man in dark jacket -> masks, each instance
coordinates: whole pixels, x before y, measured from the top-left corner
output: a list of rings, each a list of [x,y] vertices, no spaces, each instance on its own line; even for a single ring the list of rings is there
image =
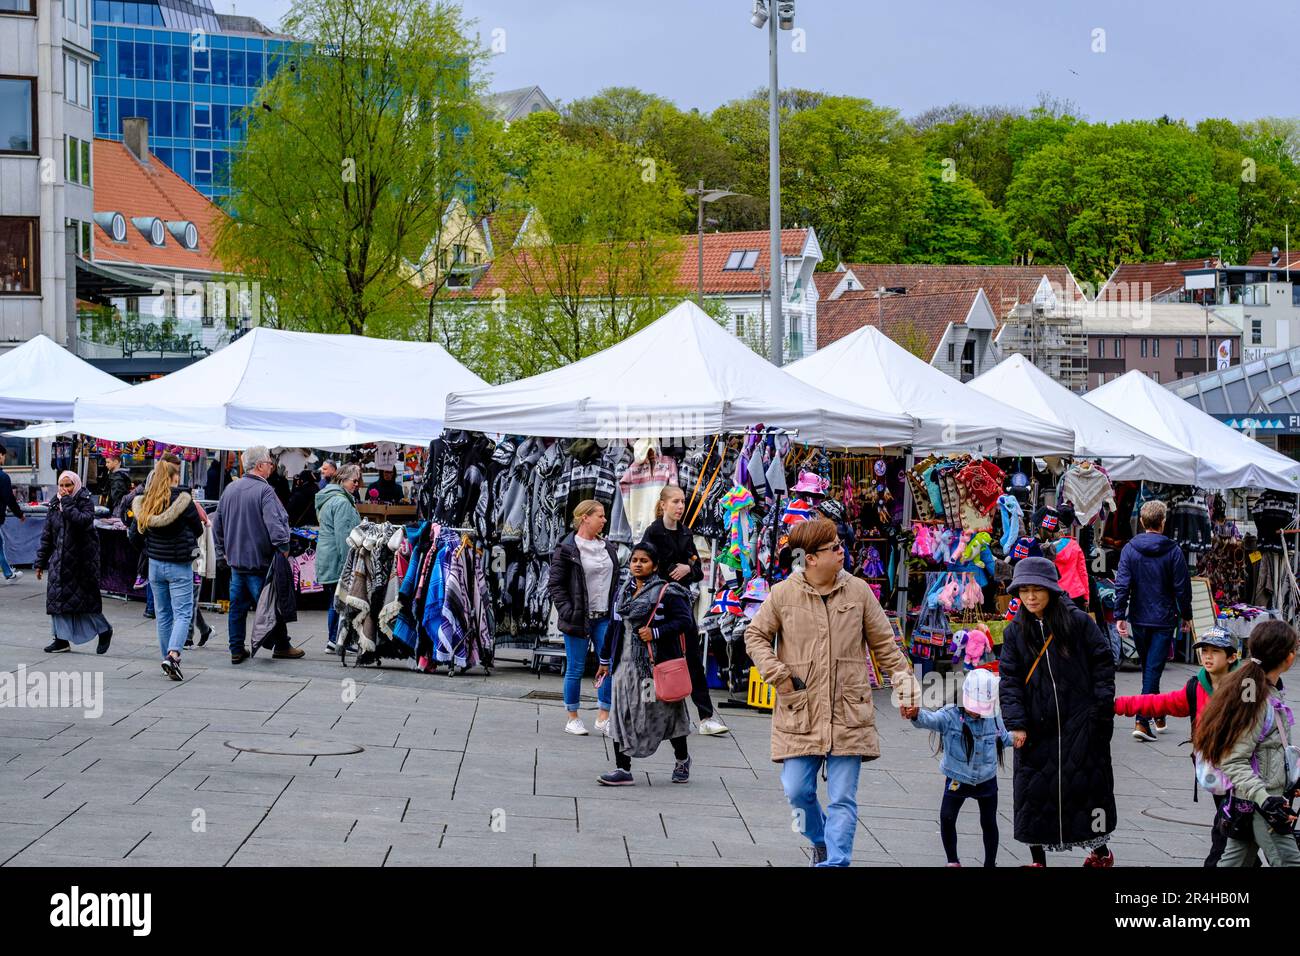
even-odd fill
[[[7,451],[4,445],[0,443],[0,527],[3,526],[6,516],[6,511],[12,512],[20,522],[26,520],[26,515],[21,509],[14,495],[11,480],[2,469],[6,461]],[[7,583],[14,582],[22,578],[22,572],[13,570],[7,562],[2,534],[0,534],[0,572]]]
[[[256,606],[276,551],[288,552],[290,535],[287,513],[268,481],[276,466],[267,448],[262,445],[245,450],[243,457],[245,475],[228,486],[222,494],[212,524],[217,556],[230,566],[230,607],[228,617],[228,633],[232,664],[240,664],[250,656],[245,644],[247,614]],[[301,658],[305,652],[290,645],[286,634],[273,648],[273,658]]]
[[[1180,547],[1163,533],[1167,509],[1163,501],[1153,500],[1142,505],[1140,519],[1144,532],[1131,540],[1122,550],[1116,577],[1115,614],[1121,636],[1128,636],[1131,631],[1143,668],[1142,694],[1158,694],[1161,676],[1180,622],[1190,623],[1192,612],[1190,576]],[[1156,717],[1153,730],[1150,716],[1138,716],[1132,734],[1138,740],[1155,741],[1155,732],[1166,730],[1165,717]]]

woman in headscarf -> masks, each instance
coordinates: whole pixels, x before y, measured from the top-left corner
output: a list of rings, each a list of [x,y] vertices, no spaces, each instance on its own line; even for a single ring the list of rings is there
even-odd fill
[[[604,786],[634,785],[635,779],[631,772],[631,757],[650,757],[664,740],[671,740],[676,762],[671,778],[673,783],[688,783],[691,763],[686,740],[694,728],[684,699],[670,704],[658,700],[653,689],[653,667],[649,646],[654,643],[654,662],[682,656],[681,637],[695,627],[687,590],[679,583],[666,581],[655,571],[661,557],[653,546],[644,541],[634,546],[629,563],[630,577],[616,605],[618,625],[609,627],[596,676],[597,687],[613,672],[613,684],[609,734],[613,740],[616,768],[597,779]]]
[[[58,477],[58,495],[49,505],[49,511],[35,563],[37,581],[49,572],[45,610],[52,619],[53,641],[43,649],[48,653],[67,652],[72,644],[82,644],[98,637],[97,653],[104,654],[109,647],[113,631],[102,612],[102,599],[100,591],[100,562],[98,533],[94,526],[95,506],[93,499],[75,473],[65,470]]]

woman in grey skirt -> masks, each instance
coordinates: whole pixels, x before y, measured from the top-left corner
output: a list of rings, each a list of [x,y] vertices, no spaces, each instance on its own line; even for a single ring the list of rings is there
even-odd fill
[[[596,676],[597,687],[613,673],[612,700],[609,731],[614,747],[616,768],[598,777],[599,783],[609,786],[633,785],[636,781],[631,772],[631,759],[651,756],[664,740],[671,740],[676,760],[671,782],[688,783],[690,762],[686,739],[694,729],[685,699],[674,703],[662,703],[655,696],[649,646],[653,642],[656,662],[682,655],[680,636],[695,626],[687,589],[674,582],[667,582],[656,573],[659,557],[653,546],[644,541],[634,547],[629,563],[630,579],[622,590],[616,606],[617,625],[608,628]]]

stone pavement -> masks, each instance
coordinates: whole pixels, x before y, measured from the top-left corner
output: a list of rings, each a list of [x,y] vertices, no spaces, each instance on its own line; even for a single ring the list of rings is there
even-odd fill
[[[0,707],[0,866],[402,865],[799,866],[808,862],[768,752],[768,717],[748,711],[721,711],[734,732],[723,737],[691,737],[692,779],[686,786],[670,785],[671,747],[635,764],[637,787],[603,788],[594,779],[612,766],[612,747],[602,736],[566,736],[558,675],[536,678],[516,663],[503,664],[490,676],[428,676],[397,667],[346,670],[323,650],[324,613],[304,613],[291,631],[308,656],[300,661],[273,661],[265,654],[234,668],[226,652],[223,615],[207,616],[216,629],[208,646],[185,654],[183,683],[170,682],[159,671],[155,622],[143,620],[141,603],[104,602],[117,633],[109,654],[98,658],[90,644],[58,656],[41,653],[49,638],[42,583],[29,572],[22,582],[0,588],[0,670],[103,672],[103,714],[96,718],[70,708]],[[1118,719],[1113,748],[1120,825],[1112,844],[1119,865],[1198,866],[1207,850],[1212,803],[1192,803],[1186,720],[1174,720],[1159,742],[1142,744],[1129,737],[1129,722]],[[855,861],[863,865],[926,866],[944,863],[936,822],[942,782],[927,734],[902,721],[881,690],[875,697],[884,756],[863,767]],[[1023,864],[1029,854],[1012,839],[1010,753],[1001,786],[1002,865]],[[959,820],[960,846],[968,865],[982,860],[976,808],[971,804]],[[1182,686],[1190,669],[1171,664],[1164,687]],[[1121,693],[1137,692],[1138,674],[1122,673]],[[583,707],[588,725],[594,721],[594,696]],[[1081,853],[1048,864],[1078,866]],[[231,749],[229,743],[287,754]]]

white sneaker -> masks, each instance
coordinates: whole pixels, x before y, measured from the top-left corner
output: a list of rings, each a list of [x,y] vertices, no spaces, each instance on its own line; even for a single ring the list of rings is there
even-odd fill
[[[567,722],[564,732],[575,735],[587,735],[590,733],[581,718],[576,718]]]
[[[728,733],[729,729],[720,720],[715,717],[711,717],[702,721],[699,727],[699,733],[706,735],[720,735]]]
[[[603,720],[597,719],[594,725],[596,732],[605,736],[609,736],[609,732],[610,720],[607,718]]]
[[[15,570],[10,578],[3,579],[9,584],[17,583],[23,576],[24,572],[20,570]]]
[[[338,654],[338,646],[336,642],[332,641],[327,641],[325,648],[327,653],[334,654]]]

